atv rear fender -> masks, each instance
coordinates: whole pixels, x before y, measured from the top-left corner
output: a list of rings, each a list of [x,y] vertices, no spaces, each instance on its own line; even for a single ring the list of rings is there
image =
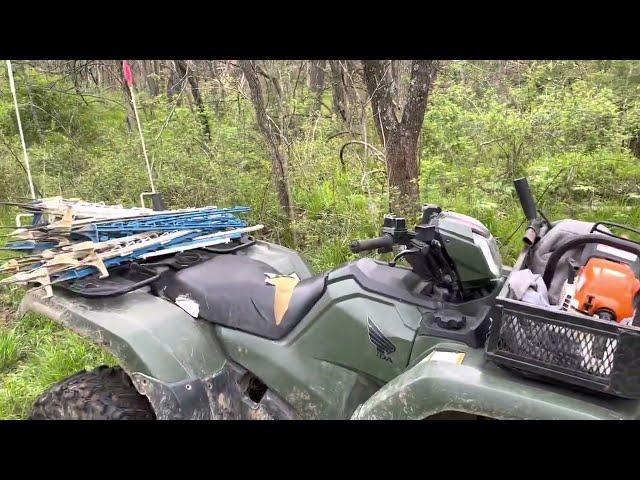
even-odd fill
[[[27,292],[20,307],[20,313],[30,310],[48,317],[82,336],[87,337],[110,352],[127,372],[139,372],[166,382],[173,382],[195,377],[202,377],[220,369],[224,361],[224,355],[212,327],[204,322],[198,322],[176,305],[140,290],[120,296],[100,299],[86,299],[57,289],[53,297],[45,298],[42,290]]]
[[[87,299],[57,288],[53,297],[45,298],[42,290],[28,291],[20,304],[19,315],[32,311],[41,314],[101,346],[111,353],[130,376],[139,392],[148,397],[158,418],[291,418],[295,414],[274,394],[268,391],[259,403],[252,403],[238,390],[239,380],[248,374],[246,370],[228,360],[215,332],[214,326],[208,322],[196,320],[175,304],[150,294],[147,287],[116,297]],[[301,279],[311,276],[312,272],[297,253],[287,248],[265,242],[258,241],[255,245],[238,253],[264,262],[285,273],[296,272]]]

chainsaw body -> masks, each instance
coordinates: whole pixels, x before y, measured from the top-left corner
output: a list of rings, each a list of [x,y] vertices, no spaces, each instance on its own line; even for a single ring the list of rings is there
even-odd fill
[[[636,310],[640,288],[640,260],[636,254],[606,245],[592,243],[585,246],[582,253],[580,264],[572,258],[567,259],[569,271],[568,277],[563,289],[560,305],[563,310],[570,308],[582,314],[606,320],[629,325],[632,321]]]

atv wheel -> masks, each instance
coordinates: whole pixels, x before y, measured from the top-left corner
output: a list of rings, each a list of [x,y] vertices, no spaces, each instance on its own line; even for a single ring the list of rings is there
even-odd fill
[[[29,419],[36,420],[150,420],[156,419],[153,410],[146,397],[137,392],[128,375],[119,367],[113,367],[101,366],[89,372],[83,371],[75,374],[61,381],[43,393],[35,402]]]

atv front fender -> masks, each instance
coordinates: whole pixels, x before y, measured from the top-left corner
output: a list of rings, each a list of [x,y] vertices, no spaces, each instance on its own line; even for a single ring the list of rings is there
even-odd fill
[[[496,419],[613,419],[632,418],[637,416],[638,402],[615,399],[599,402],[589,395],[580,394],[569,390],[530,380],[500,368],[486,360],[482,350],[469,350],[462,364],[423,360],[381,388],[354,412],[352,419],[425,419],[442,412],[459,412]]]

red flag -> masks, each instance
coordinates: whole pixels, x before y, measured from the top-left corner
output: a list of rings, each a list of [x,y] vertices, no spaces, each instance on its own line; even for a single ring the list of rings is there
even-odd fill
[[[123,62],[123,71],[125,80],[127,84],[130,88],[133,87],[133,77],[131,69],[127,61],[125,59]]]

